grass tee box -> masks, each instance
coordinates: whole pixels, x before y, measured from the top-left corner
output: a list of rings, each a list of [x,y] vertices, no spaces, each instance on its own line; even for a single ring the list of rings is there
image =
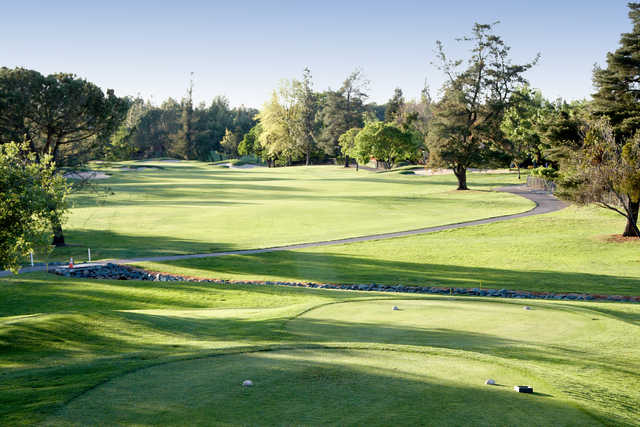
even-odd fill
[[[494,187],[518,182],[513,174],[470,174],[470,186],[477,191],[455,192],[455,177],[446,175],[431,177],[414,176],[406,177],[396,173],[378,174],[332,166],[296,167],[286,168],[222,169],[201,162],[180,162],[126,162],[105,170],[112,178],[99,181],[99,185],[110,187],[114,195],[87,193],[75,195],[65,231],[68,247],[55,250],[52,259],[65,260],[71,256],[84,260],[89,246],[94,259],[209,252],[226,250],[256,248],[341,238],[426,227],[521,212],[533,208],[533,203],[518,196],[487,191]]]
[[[471,298],[390,296],[291,288],[209,284],[72,280],[40,273],[0,280],[0,369],[0,424],[93,425],[106,423],[182,425],[189,424],[346,424],[531,425],[635,425],[640,418],[637,406],[640,390],[628,385],[640,382],[640,306],[609,303],[526,301],[531,310],[522,310],[525,302]],[[532,384],[535,394],[514,393],[513,385]],[[494,378],[497,385],[485,386],[485,378]],[[248,378],[255,386],[241,386]]]

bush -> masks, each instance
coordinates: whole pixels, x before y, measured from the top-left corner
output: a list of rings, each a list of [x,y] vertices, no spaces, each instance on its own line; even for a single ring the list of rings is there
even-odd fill
[[[211,150],[208,155],[207,157],[207,161],[213,163],[227,160],[230,158],[224,153],[222,153],[215,150]]]
[[[556,179],[558,176],[558,171],[557,171],[551,167],[539,167],[531,170],[531,175],[550,180]]]
[[[252,154],[250,155],[245,155],[234,161],[233,164],[236,166],[241,166],[247,164],[258,164],[256,165],[262,164],[262,163],[258,157]]]

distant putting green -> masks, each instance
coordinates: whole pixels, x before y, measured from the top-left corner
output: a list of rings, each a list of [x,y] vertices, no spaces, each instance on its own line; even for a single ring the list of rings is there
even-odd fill
[[[431,176],[407,176],[396,173],[378,174],[333,166],[279,168],[227,169],[198,162],[126,162],[101,169],[112,176],[108,179],[97,181],[98,186],[107,187],[115,194],[85,192],[72,197],[73,206],[64,230],[69,247],[56,250],[50,259],[64,259],[70,256],[84,260],[89,246],[94,259],[193,253],[253,248],[326,240],[426,227],[521,212],[533,208],[533,203],[519,196],[487,191],[495,187],[519,182],[514,174],[469,174],[470,188],[478,191],[456,192],[454,175]]]

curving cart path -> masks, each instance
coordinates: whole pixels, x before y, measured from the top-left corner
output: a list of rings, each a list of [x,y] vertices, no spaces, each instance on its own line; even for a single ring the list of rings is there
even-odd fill
[[[435,232],[466,227],[549,213],[563,209],[568,206],[551,194],[538,190],[533,190],[523,185],[498,188],[494,190],[522,196],[537,204],[534,208],[525,212],[451,224],[404,231],[369,235],[349,238],[272,247],[267,248],[229,251],[195,254],[147,257],[113,260],[108,261],[117,264],[129,264],[150,261],[171,261],[175,260],[251,254],[302,249],[307,248],[385,239],[432,233]],[[46,266],[24,267],[20,272],[44,271]],[[11,275],[9,271],[1,271],[0,277]],[[92,263],[94,265],[103,264],[107,261]]]

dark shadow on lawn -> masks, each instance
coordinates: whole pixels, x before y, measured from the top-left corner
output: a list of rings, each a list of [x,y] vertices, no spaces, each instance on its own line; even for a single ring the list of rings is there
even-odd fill
[[[209,271],[208,277],[215,278],[241,274],[259,277],[284,277],[299,281],[308,281],[347,284],[360,284],[373,283],[393,285],[397,284],[426,286],[498,288],[552,292],[565,292],[640,295],[640,278],[572,272],[512,270],[456,265],[450,265],[393,261],[344,255],[335,253],[315,253],[299,251],[279,251],[270,253],[184,260],[166,262],[165,264]]]
[[[104,312],[114,310],[157,309],[189,309],[226,308],[219,303],[219,299],[224,297],[220,291],[243,294],[247,292],[285,298],[289,298],[287,304],[308,303],[309,294],[307,289],[299,288],[232,284],[228,285],[215,285],[204,283],[176,282],[134,281],[82,279],[72,279],[42,272],[17,276],[13,278],[0,278],[0,317],[48,313],[71,312]],[[341,301],[352,298],[361,298],[363,294],[356,292],[338,292],[327,290],[314,290],[314,295],[332,301]],[[299,301],[292,302],[290,297],[300,297]]]
[[[68,247],[55,248],[47,259],[54,260],[67,260],[72,257],[77,260],[87,260],[87,248],[92,248],[92,260],[107,259],[120,259],[145,256],[159,256],[217,252],[240,249],[236,245],[215,241],[215,236],[211,236],[212,242],[195,241],[164,236],[136,236],[103,230],[81,229],[67,229],[64,236]]]
[[[152,367],[112,381],[91,391],[72,402],[49,421],[61,424],[95,424],[105,419],[116,420],[121,424],[156,424],[165,425],[182,424],[187,418],[191,424],[204,425],[212,423],[238,425],[493,425],[547,424],[552,423],[590,425],[599,423],[591,415],[561,401],[538,395],[523,396],[503,388],[463,384],[427,375],[409,375],[390,368],[369,368],[355,364],[342,364],[329,361],[305,360],[306,352],[289,351],[281,354],[299,357],[286,359],[272,358],[281,352],[223,356]],[[235,378],[254,377],[255,387],[241,388]],[[337,356],[362,357],[359,353],[334,350],[329,353]]]

